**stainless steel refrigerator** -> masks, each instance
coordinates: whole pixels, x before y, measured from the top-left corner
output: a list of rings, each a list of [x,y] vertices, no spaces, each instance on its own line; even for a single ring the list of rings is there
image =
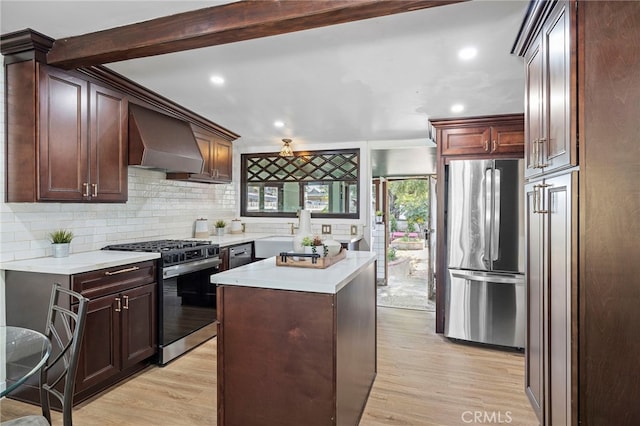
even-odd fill
[[[523,349],[526,317],[524,277],[523,168],[523,160],[451,160],[448,167],[447,202],[446,222],[447,234],[448,270],[445,300],[445,337]]]

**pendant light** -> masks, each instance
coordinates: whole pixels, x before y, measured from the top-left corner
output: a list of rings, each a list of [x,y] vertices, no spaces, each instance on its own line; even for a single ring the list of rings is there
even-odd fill
[[[293,140],[286,138],[281,140],[283,141],[283,146],[279,154],[280,156],[285,157],[292,157],[295,155],[294,154],[291,147],[290,148],[290,144]]]

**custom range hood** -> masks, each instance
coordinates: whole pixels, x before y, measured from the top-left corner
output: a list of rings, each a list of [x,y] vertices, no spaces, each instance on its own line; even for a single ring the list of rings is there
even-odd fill
[[[135,104],[129,104],[129,165],[162,169],[173,172],[201,173],[204,162],[190,125],[186,122]]]

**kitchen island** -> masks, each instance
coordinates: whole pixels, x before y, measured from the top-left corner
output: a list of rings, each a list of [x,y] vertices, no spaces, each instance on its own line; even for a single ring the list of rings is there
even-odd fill
[[[218,347],[217,351],[218,387],[218,425],[296,425],[357,425],[376,374],[376,312],[375,253],[348,251],[346,258],[325,269],[317,269],[277,266],[274,257],[211,276],[211,282],[218,285]]]

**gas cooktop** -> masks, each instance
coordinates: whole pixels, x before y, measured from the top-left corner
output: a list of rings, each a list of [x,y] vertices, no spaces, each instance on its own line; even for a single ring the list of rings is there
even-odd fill
[[[211,243],[211,241],[197,240],[155,240],[150,241],[109,245],[103,248],[103,250],[133,251],[144,252],[158,252],[162,254],[163,267],[185,263],[219,256],[219,245]]]

